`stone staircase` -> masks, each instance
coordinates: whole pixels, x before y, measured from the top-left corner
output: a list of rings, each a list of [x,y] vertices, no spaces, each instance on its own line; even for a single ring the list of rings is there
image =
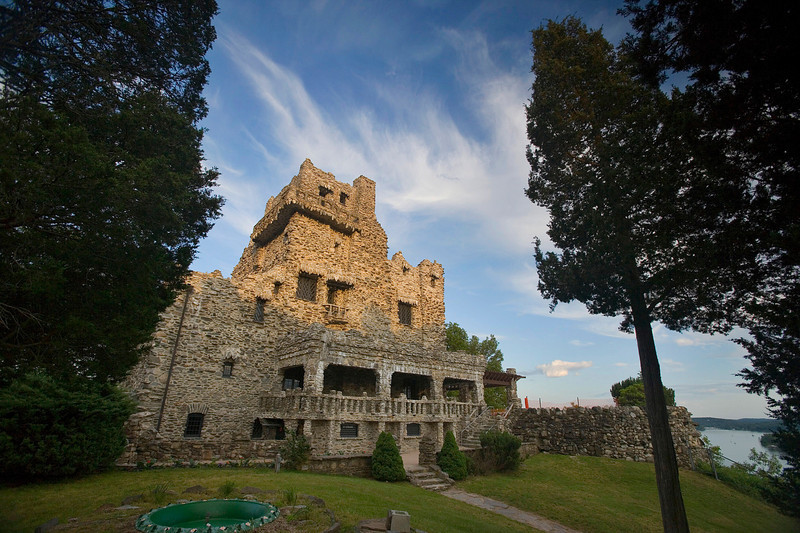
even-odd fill
[[[424,489],[437,492],[446,490],[452,486],[454,482],[450,477],[437,466],[433,465],[408,465],[406,468],[407,479],[414,485]]]
[[[476,418],[472,420],[465,431],[461,435],[461,448],[473,449],[481,447],[480,442],[480,435],[483,433],[492,429],[497,429],[502,431],[505,427],[505,418],[500,414],[493,416],[490,410],[486,409]]]

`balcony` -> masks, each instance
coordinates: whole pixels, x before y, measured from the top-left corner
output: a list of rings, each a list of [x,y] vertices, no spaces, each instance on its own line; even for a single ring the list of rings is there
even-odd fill
[[[328,323],[333,323],[342,324],[348,322],[347,313],[348,309],[347,308],[331,304],[323,304],[326,310],[326,315]]]
[[[276,418],[287,417],[294,417],[314,419],[338,419],[344,416],[362,415],[365,419],[380,420],[407,420],[454,421],[471,415],[478,407],[476,403],[439,400],[408,400],[402,395],[398,398],[388,398],[364,396],[344,396],[340,393],[332,394],[318,394],[306,393],[299,389],[274,393],[262,393],[259,404],[261,412],[275,414]]]

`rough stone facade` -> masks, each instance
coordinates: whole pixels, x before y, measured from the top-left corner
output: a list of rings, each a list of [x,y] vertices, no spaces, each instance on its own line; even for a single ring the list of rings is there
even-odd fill
[[[592,408],[577,407],[564,409],[523,409],[512,412],[509,422],[510,431],[522,439],[528,453],[535,451],[562,454],[598,456],[644,462],[653,462],[652,446],[646,413],[638,407]],[[691,419],[690,413],[683,407],[669,407],[669,416],[672,434],[679,466],[685,468],[692,468],[692,461],[706,456],[699,432]]]
[[[380,431],[393,432],[403,452],[416,450],[423,435],[441,444],[445,431],[459,432],[468,418],[483,410],[483,374],[486,361],[479,355],[445,351],[444,316],[444,271],[440,264],[426,260],[412,267],[399,252],[388,260],[387,236],[375,217],[375,182],[362,176],[347,185],[305,160],[298,174],[276,197],[271,198],[229,280],[218,273],[193,273],[188,280],[189,290],[163,313],[149,353],[131,372],[124,385],[137,399],[139,407],[126,426],[129,443],[120,463],[179,460],[271,459],[289,430],[307,435],[317,458],[371,454]],[[458,391],[458,398],[448,398],[447,391]]]

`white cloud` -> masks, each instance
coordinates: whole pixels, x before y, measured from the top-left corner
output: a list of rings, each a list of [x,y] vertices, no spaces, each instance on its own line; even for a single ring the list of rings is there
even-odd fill
[[[675,372],[681,372],[685,371],[684,363],[670,359],[666,358],[661,359],[660,363],[662,367],[666,367],[667,370]]]
[[[630,365],[627,363],[621,362],[617,362],[613,364],[615,365],[613,366],[620,367],[626,367]]]
[[[363,102],[323,110],[297,73],[273,60],[267,51],[256,48],[249,40],[224,27],[218,42],[256,94],[264,130],[247,132],[258,153],[262,153],[266,166],[275,166],[278,152],[281,161],[294,161],[292,171],[308,156],[319,167],[345,180],[364,174],[376,180],[381,190],[377,200],[389,206],[388,217],[408,215],[467,220],[476,224],[476,242],[505,252],[530,253],[533,234],[544,234],[547,220],[546,212],[530,203],[523,193],[529,168],[525,159],[526,138],[524,104],[528,97],[530,74],[505,71],[492,62],[487,41],[481,33],[441,30],[441,44],[454,50],[460,59],[451,74],[462,84],[466,108],[473,114],[461,122],[480,124],[473,134],[454,119],[453,110],[432,93],[410,89],[391,79],[364,80],[364,85],[378,100],[374,104]],[[269,139],[270,150],[254,139]]]
[[[563,377],[568,375],[570,371],[577,371],[581,369],[591,367],[593,362],[587,361],[574,362],[558,360],[553,360],[552,362],[537,366],[536,368],[538,372],[543,374],[548,377]]]
[[[577,339],[575,340],[570,340],[569,343],[570,344],[574,346],[581,347],[585,347],[592,346],[596,343],[578,340]]]

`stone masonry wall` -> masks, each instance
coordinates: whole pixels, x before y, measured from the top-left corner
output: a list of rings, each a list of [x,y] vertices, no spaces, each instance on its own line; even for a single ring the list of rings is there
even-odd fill
[[[645,412],[638,407],[592,408],[579,407],[563,409],[519,409],[513,411],[509,422],[510,432],[519,437],[527,444],[534,444],[540,452],[575,455],[598,456],[642,462],[653,462],[653,457],[648,422]],[[691,459],[696,460],[704,455],[700,434],[691,419],[690,413],[683,407],[670,407],[668,412],[679,466],[685,468],[691,468]]]

